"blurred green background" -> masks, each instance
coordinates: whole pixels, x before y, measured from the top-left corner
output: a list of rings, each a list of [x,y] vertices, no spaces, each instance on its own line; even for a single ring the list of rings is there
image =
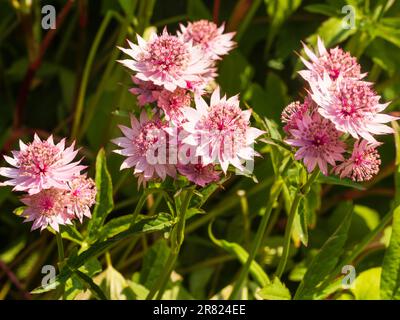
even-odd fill
[[[28,142],[36,131],[43,138],[52,133],[57,137],[76,139],[92,176],[95,156],[101,147],[106,148],[108,164],[114,185],[116,209],[108,218],[131,212],[139,196],[136,183],[129,172],[119,172],[121,157],[110,152],[113,148],[109,140],[119,135],[116,124],[126,122],[126,111],[137,110],[135,97],[128,92],[131,82],[129,74],[115,61],[121,57],[117,45],[124,46],[126,37],[134,41],[136,33],[146,35],[153,27],[160,31],[166,25],[170,32],[175,32],[179,24],[189,20],[207,19],[226,24],[227,30],[236,31],[237,48],[220,62],[218,82],[228,95],[240,94],[241,100],[253,108],[256,113],[280,123],[280,113],[287,104],[305,96],[304,83],[295,72],[302,68],[296,53],[302,53],[301,41],[314,45],[318,34],[328,47],[339,45],[359,58],[363,73],[369,71],[367,79],[376,82],[375,87],[384,101],[392,101],[387,112],[399,111],[400,75],[400,1],[355,1],[248,0],[137,0],[100,0],[52,1],[0,0],[0,146],[2,154],[8,154],[17,144],[19,138]],[[338,202],[353,199],[357,206],[348,242],[355,243],[376,226],[380,217],[388,210],[395,193],[393,179],[395,152],[393,137],[386,136],[380,139],[384,144],[380,149],[382,160],[382,172],[361,191],[343,186],[323,185],[321,190],[315,190],[313,209],[315,216],[308,247],[293,248],[290,262],[292,270],[287,285],[295,285],[304,270],[306,262],[334,230],[343,217],[333,210]],[[16,194],[8,188],[0,188],[0,258],[16,275],[26,291],[39,285],[41,265],[55,263],[57,255],[55,241],[50,233],[29,232],[30,225],[21,223],[22,219],[12,212],[20,204]],[[230,283],[240,263],[209,240],[206,228],[208,220],[203,217],[192,219],[188,225],[189,235],[185,240],[177,270],[182,275],[187,294],[196,298],[209,298]],[[249,245],[243,231],[243,201],[248,202],[252,225],[256,231],[259,211],[265,205],[273,171],[267,154],[264,159],[257,159],[255,174],[259,184],[246,177],[234,177],[212,196],[205,209],[213,217],[218,217],[213,227],[216,237],[241,243],[245,248]],[[269,236],[264,243],[260,262],[267,269],[276,267],[278,247],[281,243],[286,217],[283,210],[273,216],[274,222],[267,232]],[[128,277],[141,267],[143,256],[157,239],[150,235],[129,251],[130,259],[123,257],[118,250],[110,251],[119,271]],[[54,5],[58,14],[65,13],[55,30],[48,31],[41,28],[41,7],[46,4]],[[385,245],[383,241],[375,245],[359,263],[358,272],[381,264]],[[12,285],[4,269],[0,269],[0,298],[22,298],[21,290]],[[341,12],[344,5],[351,5],[355,10],[355,27],[344,30],[342,23],[347,13]],[[245,190],[244,200],[237,195],[237,190]]]

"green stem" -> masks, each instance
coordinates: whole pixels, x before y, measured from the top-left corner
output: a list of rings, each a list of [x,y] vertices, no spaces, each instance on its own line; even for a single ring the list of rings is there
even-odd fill
[[[64,248],[62,239],[61,232],[56,232],[57,247],[58,249],[59,270],[61,271],[63,265],[64,259]]]
[[[283,248],[282,256],[279,262],[276,273],[276,277],[281,278],[282,275],[286,267],[287,262],[289,254],[291,238],[292,231],[295,218],[298,207],[301,200],[309,191],[312,184],[318,176],[320,170],[315,170],[311,175],[306,183],[297,193],[292,203],[291,208],[289,214],[287,225],[285,230]]]
[[[273,206],[277,200],[279,196],[282,189],[283,183],[282,179],[278,179],[271,188],[269,200],[264,214],[256,234],[254,242],[247,260],[240,273],[229,299],[236,299],[239,293],[243,286],[244,282],[247,277],[251,264],[255,257],[258,251],[262,241],[271,213]]]
[[[185,232],[186,212],[189,206],[191,199],[193,195],[193,189],[188,189],[185,194],[184,199],[180,207],[177,218],[178,220],[175,226],[171,232],[171,251],[168,258],[167,262],[164,268],[165,271],[155,284],[151,289],[145,300],[152,300],[156,293],[157,293],[156,299],[161,299],[164,292],[169,279],[172,272],[182,244],[184,239]]]
[[[78,138],[78,131],[80,127],[81,117],[82,117],[84,100],[89,79],[89,75],[101,40],[104,34],[106,29],[112,18],[116,18],[117,20],[121,20],[121,17],[116,13],[112,11],[108,11],[105,17],[100,26],[90,50],[88,58],[84,69],[77,102],[72,130],[72,138]]]
[[[61,231],[57,232],[56,233],[56,237],[58,252],[58,264],[59,272],[61,273],[63,267],[65,255],[64,254],[64,249],[63,242],[61,234]],[[61,299],[64,299],[65,286],[63,283],[56,292],[56,295],[61,297]]]

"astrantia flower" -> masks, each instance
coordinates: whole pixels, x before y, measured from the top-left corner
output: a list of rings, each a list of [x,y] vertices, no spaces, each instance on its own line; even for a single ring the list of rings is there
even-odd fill
[[[309,172],[312,172],[317,165],[321,171],[326,175],[328,174],[328,163],[335,167],[336,161],[343,161],[344,159],[342,155],[345,151],[345,144],[339,139],[340,134],[329,120],[323,118],[317,113],[315,113],[311,116],[305,113],[302,118],[297,120],[297,128],[290,130],[291,138],[285,140],[288,144],[299,148],[295,154],[295,159],[298,160],[302,159]]]
[[[172,121],[176,124],[178,124],[182,121],[183,117],[182,109],[185,107],[189,107],[191,102],[191,97],[189,93],[185,90],[180,88],[178,88],[173,92],[167,90],[163,90],[154,94],[157,99],[157,103],[158,107],[162,109],[165,114],[165,120]]]
[[[372,144],[365,140],[357,140],[354,145],[353,151],[351,157],[339,165],[335,169],[335,173],[339,174],[341,178],[348,177],[355,181],[366,181],[371,179],[375,175],[379,172],[379,167],[381,163],[379,154],[376,149],[376,145]]]
[[[150,36],[149,42],[137,35],[138,45],[128,42],[130,49],[119,48],[125,53],[133,58],[120,61],[123,65],[136,72],[136,78],[145,81],[150,81],[156,85],[161,86],[170,91],[174,91],[178,87],[187,88],[187,82],[200,82],[203,74],[209,72],[212,62],[202,51],[199,46],[193,46],[191,42],[184,42],[181,38],[169,34],[166,30],[159,36],[154,33]]]
[[[326,73],[324,78],[315,83],[311,83],[312,95],[313,100],[319,105],[318,111],[324,117],[333,122],[337,130],[351,134],[356,139],[361,137],[371,142],[377,142],[371,134],[384,134],[393,133],[393,129],[383,124],[398,118],[385,114],[378,113],[385,109],[389,103],[381,104],[379,102],[380,97],[373,90],[370,83],[349,79],[339,79],[334,83]]]
[[[231,40],[235,34],[234,32],[227,33],[223,33],[225,27],[223,23],[219,28],[215,23],[207,20],[200,20],[195,22],[188,22],[188,26],[180,25],[181,31],[177,34],[185,41],[193,41],[193,44],[201,46],[203,52],[207,54],[210,58],[215,60],[220,59],[221,56],[225,55],[235,47],[235,42]]]
[[[31,230],[41,229],[42,230],[50,226],[56,231],[59,232],[59,225],[72,224],[71,220],[75,217],[68,212],[69,198],[65,196],[65,190],[55,188],[43,190],[35,194],[25,196],[20,200],[27,206],[21,215],[27,219],[24,222],[34,221]]]
[[[140,118],[140,122],[131,114],[131,128],[120,125],[119,127],[125,136],[111,141],[123,149],[118,150],[114,150],[114,152],[127,157],[121,166],[121,170],[126,168],[130,168],[134,167],[134,174],[139,178],[139,185],[151,179],[160,178],[164,180],[167,175],[174,177],[176,173],[175,167],[169,163],[168,154],[168,139],[165,130],[168,126],[155,116],[150,120],[147,116],[146,112],[142,111]]]
[[[282,112],[281,117],[281,121],[286,124],[283,129],[286,133],[290,133],[290,129],[297,129],[297,120],[302,118],[307,111],[311,115],[316,109],[316,104],[312,100],[310,96],[307,96],[302,104],[300,101],[293,102],[286,106]]]
[[[212,182],[218,181],[220,178],[220,172],[218,172],[213,164],[204,165],[200,163],[194,164],[189,163],[184,165],[178,165],[177,168],[180,174],[186,177],[190,181],[202,187],[203,187]]]
[[[42,141],[35,133],[34,141],[27,145],[20,141],[20,151],[12,151],[13,157],[4,156],[4,159],[15,168],[3,167],[0,168],[0,175],[7,177],[12,179],[4,182],[2,185],[14,186],[14,191],[26,191],[32,194],[37,193],[44,189],[48,189],[53,187],[63,189],[67,188],[65,182],[69,180],[75,175],[79,175],[82,170],[87,167],[79,165],[80,161],[72,162],[79,150],[74,150],[74,143],[69,147],[65,149],[65,139],[62,139],[58,144],[54,144],[52,135],[46,141]]]
[[[329,50],[326,49],[322,41],[318,36],[318,48],[319,54],[315,54],[304,44],[303,44],[306,55],[310,58],[310,62],[300,56],[300,58],[308,70],[299,71],[299,73],[306,81],[311,82],[323,77],[324,73],[328,74],[332,80],[336,80],[340,76],[344,78],[362,79],[366,74],[361,74],[360,70],[361,70],[356,58],[351,56],[349,52],[344,52],[341,48],[337,47]]]
[[[138,105],[141,106],[154,102],[157,100],[154,95],[154,93],[158,92],[161,88],[160,87],[155,85],[150,81],[143,81],[139,79],[138,79],[134,76],[132,76],[132,80],[137,86],[130,89],[129,91],[133,94],[137,96]]]
[[[237,95],[228,99],[225,96],[220,99],[220,92],[218,88],[213,92],[209,106],[200,96],[195,96],[196,109],[192,108],[183,108],[187,122],[182,124],[183,128],[190,134],[182,141],[197,148],[195,156],[200,156],[203,164],[219,163],[225,174],[230,163],[240,170],[245,170],[241,163],[242,160],[251,160],[257,154],[252,146],[256,138],[264,132],[250,126],[249,119],[251,115],[251,110],[244,111],[240,109]]]
[[[94,181],[90,178],[86,177],[86,175],[81,175],[76,177],[75,177],[67,183],[69,189],[66,194],[69,199],[68,209],[70,213],[74,215],[82,222],[84,216],[90,218],[91,216],[90,207],[95,204],[96,192],[96,187]]]

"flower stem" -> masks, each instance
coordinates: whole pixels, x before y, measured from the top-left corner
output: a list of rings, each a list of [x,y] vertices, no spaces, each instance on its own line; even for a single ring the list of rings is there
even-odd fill
[[[171,232],[171,251],[169,255],[168,259],[164,268],[165,272],[161,276],[152,288],[146,298],[146,300],[151,300],[157,294],[156,299],[161,299],[164,292],[169,279],[172,272],[182,244],[184,239],[185,231],[186,212],[189,206],[191,199],[193,195],[193,189],[188,189],[184,195],[184,199],[180,207],[177,218],[178,220],[175,226]]]
[[[252,246],[251,251],[245,264],[242,269],[236,282],[232,292],[229,298],[231,300],[236,299],[239,293],[243,286],[245,280],[248,274],[251,264],[255,257],[258,251],[262,241],[271,213],[274,204],[278,198],[282,189],[283,183],[281,179],[276,180],[271,189],[268,203],[266,209],[259,226]]]
[[[298,207],[301,200],[305,195],[307,195],[313,182],[315,181],[319,174],[319,170],[315,170],[311,175],[306,183],[303,187],[299,189],[292,203],[289,214],[287,225],[285,230],[282,256],[278,265],[276,273],[276,277],[281,278],[282,275],[286,267],[287,262],[289,254],[291,236],[293,227],[293,225]]]
[[[58,251],[58,264],[59,272],[61,273],[63,267],[65,255],[64,257],[64,248],[61,233],[61,231],[57,232],[56,233],[56,239]],[[63,299],[65,289],[65,285],[63,283],[59,288],[57,292],[57,297],[58,295],[62,298],[60,299]]]

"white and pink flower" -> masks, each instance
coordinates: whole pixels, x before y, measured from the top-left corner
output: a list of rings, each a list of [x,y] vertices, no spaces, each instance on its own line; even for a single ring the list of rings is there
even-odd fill
[[[227,99],[226,96],[220,97],[219,86],[212,94],[209,106],[202,97],[197,95],[195,99],[196,108],[184,108],[183,110],[186,120],[182,125],[188,135],[182,142],[196,147],[196,152],[195,156],[201,157],[201,162],[205,165],[212,164],[220,164],[223,171],[226,172],[230,163],[242,172],[244,169],[242,162],[247,160],[251,160],[258,155],[254,150],[253,145],[257,137],[265,133],[257,128],[250,127],[250,122],[251,110],[242,111],[239,105],[239,100],[237,95]]]
[[[177,36],[171,35],[165,29],[160,36],[155,33],[151,34],[150,38],[147,42],[137,34],[138,45],[134,44],[128,40],[129,49],[119,48],[132,58],[119,61],[125,66],[136,73],[135,76],[138,80],[151,82],[155,85],[160,86],[170,91],[174,91],[177,87],[186,89],[189,83],[201,83],[203,75],[209,73],[212,66],[212,61],[204,54],[199,46],[195,46],[190,42],[186,42]]]
[[[335,129],[334,125],[328,120],[315,113],[311,117],[307,112],[299,119],[297,119],[297,128],[289,129],[290,137],[285,140],[289,145],[299,148],[298,149],[295,154],[295,160],[303,160],[308,172],[312,172],[317,165],[323,174],[328,175],[328,164],[335,166],[337,161],[343,161],[344,159],[342,154],[345,152],[345,146],[344,142],[340,140],[341,133]]]
[[[6,185],[13,186],[15,191],[25,191],[31,194],[37,193],[44,189],[55,188],[66,189],[66,182],[73,178],[86,168],[86,166],[80,165],[80,161],[72,162],[79,150],[74,150],[75,142],[69,147],[65,148],[65,139],[62,139],[58,144],[54,144],[52,135],[46,140],[42,140],[35,134],[33,143],[25,144],[20,140],[20,151],[12,151],[13,157],[4,156],[4,159],[13,167],[0,167],[0,175],[11,179],[6,181],[1,185]]]
[[[194,45],[197,45],[201,47],[204,53],[214,60],[219,60],[222,56],[227,54],[235,47],[236,43],[231,39],[235,36],[235,32],[224,33],[225,25],[223,24],[219,27],[211,21],[205,20],[200,20],[195,22],[188,22],[187,26],[180,24],[180,32],[178,32],[178,36],[182,38],[186,42],[192,41]]]
[[[169,127],[165,122],[161,121],[156,115],[150,120],[145,111],[141,111],[140,122],[135,116],[131,115],[131,127],[120,125],[119,127],[125,136],[112,140],[112,142],[122,149],[114,150],[114,152],[126,157],[121,166],[121,170],[127,168],[134,168],[134,173],[138,178],[139,186],[150,180],[158,178],[164,180],[167,176],[175,177],[176,173],[175,165],[169,164],[168,153],[168,135],[165,130]]]

